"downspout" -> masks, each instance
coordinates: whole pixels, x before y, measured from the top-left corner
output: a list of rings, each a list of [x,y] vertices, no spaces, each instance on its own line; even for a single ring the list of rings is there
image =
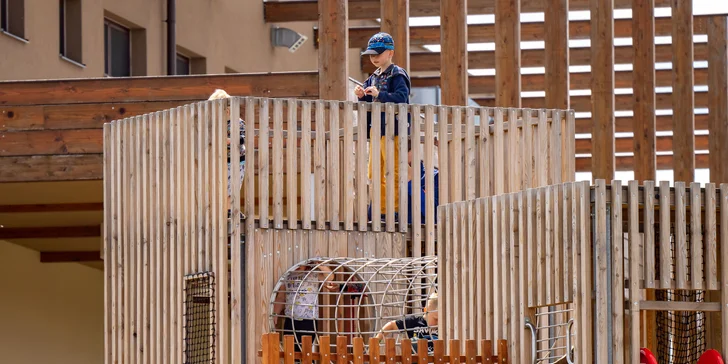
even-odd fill
[[[175,28],[176,22],[176,0],[167,0],[167,75],[176,75],[176,32]]]

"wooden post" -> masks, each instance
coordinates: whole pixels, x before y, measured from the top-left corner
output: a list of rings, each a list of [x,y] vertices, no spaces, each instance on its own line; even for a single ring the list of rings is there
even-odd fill
[[[708,77],[709,87],[708,91],[709,103],[709,157],[710,179],[712,183],[728,183],[728,168],[725,164],[728,159],[728,43],[728,24],[728,18],[724,16],[713,16],[708,22]]]
[[[709,87],[708,92],[709,104],[709,154],[710,182],[718,185],[728,182],[728,167],[724,166],[728,158],[728,120],[728,41],[727,20],[726,16],[714,16],[708,20],[708,77]],[[706,325],[707,332],[706,339],[708,347],[715,348],[723,348],[723,341],[721,313],[709,312],[707,316]],[[721,291],[707,291],[707,300],[711,302],[721,302]],[[717,259],[718,271],[721,272],[722,261]],[[720,258],[720,248],[718,252]]]
[[[319,51],[319,98],[325,100],[337,100],[346,101],[348,94],[348,64],[347,60],[348,44],[348,5],[346,0],[318,0],[320,36]]]
[[[694,103],[693,46],[693,37],[692,0],[671,0],[672,9],[673,75],[673,135],[678,136],[673,138],[673,153],[674,181],[690,182],[694,180],[695,157],[694,122]]]
[[[655,100],[655,55],[654,30],[655,26],[654,15],[654,0],[644,0],[632,2],[633,12],[632,27],[634,56],[633,73],[634,107],[634,164],[635,180],[642,183],[646,180],[654,181],[656,177],[656,137]]]
[[[393,37],[395,45],[395,51],[393,63],[409,71],[410,55],[409,12],[409,0],[390,0],[388,1],[381,1],[381,31],[389,33]]]
[[[545,13],[544,28],[548,30],[545,35],[545,65],[546,71],[545,76],[546,84],[545,95],[547,108],[561,109],[569,109],[569,49],[568,42],[569,38],[568,29],[568,0],[549,0],[546,2]]]
[[[441,74],[442,104],[455,106],[467,104],[468,96],[468,80],[467,27],[467,0],[442,0],[440,4],[441,30],[441,49],[446,51],[441,52],[441,63],[442,67]]]
[[[614,115],[614,44],[613,0],[590,0],[591,31],[591,44],[592,56],[591,60],[592,82],[591,88],[593,129],[592,134],[592,180],[602,179],[609,180],[614,179],[615,166]]]
[[[520,48],[520,0],[496,0],[495,9],[495,32],[496,40],[495,44],[496,66],[496,107],[521,107],[521,82],[520,69],[521,65]],[[444,47],[443,43],[443,49],[449,49]],[[568,66],[566,72],[568,75]]]

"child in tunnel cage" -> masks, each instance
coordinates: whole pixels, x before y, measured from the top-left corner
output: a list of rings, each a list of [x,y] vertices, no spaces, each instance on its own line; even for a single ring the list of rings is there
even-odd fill
[[[413,352],[417,353],[417,344],[416,340],[423,339],[428,340],[428,354],[434,354],[434,349],[433,340],[438,340],[438,314],[437,310],[438,302],[438,294],[434,293],[428,298],[423,316],[410,316],[403,319],[391,321],[384,325],[376,336],[376,340],[380,340],[384,337],[385,333],[406,331],[407,337],[413,340],[412,345]]]
[[[283,316],[283,335],[295,335],[295,351],[300,353],[303,336],[312,336],[315,342],[318,330],[315,323],[319,318],[319,294],[322,290],[328,292],[336,292],[339,285],[334,282],[334,274],[331,268],[322,262],[313,260],[299,266],[285,277],[285,283],[277,294],[273,305],[274,327],[279,327],[279,318]]]
[[[241,179],[238,185],[238,189],[242,188],[243,179],[245,168],[245,122],[241,117],[239,120],[239,126],[240,130],[239,135],[240,146],[239,150],[240,156],[240,161],[239,166]],[[228,184],[228,206],[231,206],[232,191],[231,174],[231,124],[229,119],[227,122],[227,158],[228,168],[227,172]],[[229,99],[230,95],[225,91],[217,88],[207,100]],[[230,105],[228,104],[225,108],[225,115],[230,115]],[[245,217],[241,212],[241,218],[244,219]],[[228,210],[228,214],[231,215],[231,210]]]

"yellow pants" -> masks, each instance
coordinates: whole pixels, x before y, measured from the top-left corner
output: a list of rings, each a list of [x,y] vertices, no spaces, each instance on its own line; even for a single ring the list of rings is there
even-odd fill
[[[399,208],[399,190],[398,186],[399,176],[399,140],[398,136],[394,136],[394,177],[393,181],[386,181],[386,161],[387,157],[386,152],[386,136],[382,136],[380,142],[380,167],[381,189],[381,214],[386,214],[386,183],[390,182],[394,184],[394,208],[396,213]],[[370,151],[368,165],[368,178],[372,180],[372,167],[374,155]],[[372,211],[373,217],[376,212]],[[372,183],[376,183],[373,180]]]

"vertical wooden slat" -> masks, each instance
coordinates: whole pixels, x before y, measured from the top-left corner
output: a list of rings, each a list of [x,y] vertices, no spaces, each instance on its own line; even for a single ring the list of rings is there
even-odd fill
[[[449,341],[449,364],[460,364],[460,359],[461,341],[457,339],[452,339],[450,340]]]
[[[724,183],[721,184],[720,199],[720,209],[721,213],[720,220],[720,251],[721,255],[720,260],[722,262],[728,262],[728,184]],[[723,339],[721,348],[723,353],[728,352],[728,340],[724,339],[728,337],[728,289],[724,289],[728,281],[728,264],[721,264],[721,275],[720,280],[721,284],[724,288],[721,291],[721,325],[721,331]]]
[[[615,96],[614,91],[614,0],[591,0],[590,4],[591,46],[591,59],[592,81],[591,85],[592,113],[592,180],[602,179],[609,180],[613,179],[615,170],[614,111]]]
[[[545,255],[545,274],[544,278],[545,288],[545,299],[544,303],[549,305],[554,303],[555,287],[556,282],[555,281],[554,251],[553,228],[553,203],[552,186],[549,186],[542,189],[544,200],[544,207],[542,215],[544,223],[544,228],[543,239]]]
[[[573,286],[571,280],[573,272],[571,265],[572,261],[572,252],[574,241],[572,234],[571,207],[572,196],[570,186],[567,181],[561,188],[562,203],[561,208],[562,229],[561,234],[562,263],[563,301],[568,301],[572,300],[572,290]]]
[[[381,102],[372,104],[370,135],[371,133],[370,144],[370,163],[371,197],[371,214],[372,230],[378,233],[381,229],[381,204],[382,195],[381,191],[382,183],[381,167],[381,136]]]
[[[316,229],[323,230],[326,226],[326,205],[327,201],[326,196],[326,128],[326,113],[327,109],[324,101],[318,100],[316,104],[315,129],[314,154],[314,181],[315,211]]]
[[[258,185],[259,189],[258,196],[259,202],[258,206],[259,212],[259,226],[262,228],[268,228],[269,224],[269,200],[270,186],[269,182],[270,174],[270,164],[269,152],[270,148],[269,133],[269,127],[270,123],[269,114],[269,99],[265,98],[261,98],[259,102],[259,123],[258,127],[259,131],[258,142],[258,159],[259,163],[258,174]]]
[[[475,127],[474,123],[475,115],[475,109],[469,106],[466,110],[466,123],[465,146],[464,153],[465,189],[465,200],[471,200],[476,198],[476,162],[475,139]]]
[[[476,340],[468,339],[465,343],[465,363],[468,364],[476,364],[477,362],[477,342]]]
[[[482,356],[481,362],[485,364],[492,364],[493,362],[492,358],[493,354],[492,345],[492,341],[490,340],[481,340],[481,358]]]
[[[353,364],[364,364],[364,349],[363,338],[357,336],[352,339],[353,347]]]
[[[287,199],[287,209],[288,229],[297,229],[298,213],[298,185],[297,181],[298,177],[297,167],[298,149],[298,141],[297,134],[299,125],[297,115],[298,107],[296,99],[287,99],[287,117],[288,129],[286,154]],[[300,179],[303,179],[303,174]]]
[[[611,315],[608,306],[608,302],[607,293],[610,288],[607,284],[608,280],[608,257],[607,250],[610,244],[607,240],[607,220],[608,216],[606,198],[606,185],[604,179],[598,179],[594,190],[595,198],[595,223],[594,248],[596,269],[595,286],[596,300],[595,306],[596,316],[595,331],[597,334],[595,359],[601,362],[608,362],[610,339],[601,339],[603,335],[606,338],[608,324]]]
[[[655,267],[656,262],[655,258],[654,223],[655,186],[654,181],[644,181],[644,214],[643,218],[644,230],[643,228],[644,234],[643,242],[644,248],[644,270],[645,288],[657,288],[655,281],[656,272]]]
[[[452,110],[452,148],[450,176],[449,185],[450,183],[452,201],[455,202],[463,201],[464,199],[462,185],[463,187],[463,170],[462,129],[463,125],[462,120],[462,108],[458,107],[454,107]]]
[[[140,287],[141,279],[140,275],[141,255],[141,234],[140,230],[141,216],[137,216],[140,212],[140,192],[141,184],[139,179],[140,175],[140,132],[139,128],[141,124],[140,115],[131,120],[130,143],[131,147],[129,153],[130,160],[129,177],[130,189],[129,193],[130,205],[133,209],[130,213],[130,226],[129,224],[131,238],[130,245],[130,258],[131,264],[130,273],[130,316],[131,342],[130,363],[141,363],[141,353],[139,349],[140,345],[141,309]]]
[[[449,155],[448,151],[449,147],[448,118],[450,108],[441,105],[438,109],[438,129],[439,145],[438,150],[439,166],[438,166],[440,174],[444,177],[439,180],[439,195],[438,195],[441,205],[447,204],[451,201],[449,197],[449,179],[451,175],[448,161]]]
[[[674,183],[675,194],[675,255],[676,259],[675,264],[675,276],[678,289],[686,289],[688,280],[688,246],[686,230],[687,218],[686,220],[685,183],[677,181]]]
[[[490,139],[490,125],[489,121],[490,115],[490,108],[480,108],[480,126],[478,144],[479,167],[478,176],[480,183],[479,197],[488,197],[491,193],[491,182],[489,177],[491,171],[490,158],[488,145],[493,142]],[[442,201],[442,192],[439,197]],[[441,191],[444,190],[441,186]],[[442,157],[442,150],[441,152],[441,159]],[[442,180],[448,180],[446,178]]]
[[[452,251],[453,253],[453,244],[452,233],[453,229],[452,210],[452,204],[447,204],[444,209],[445,217],[445,243],[443,249],[444,253],[443,272],[442,290],[445,292],[443,300],[437,300],[443,302],[441,309],[444,316],[444,326],[447,330],[443,333],[443,337],[449,338],[453,337],[454,324],[452,318],[452,314],[453,308],[452,303],[455,297],[451,293],[453,292],[452,279],[454,272]]]
[[[246,330],[246,337],[250,338],[252,343],[255,332],[245,327],[241,327],[242,315],[246,315],[247,326],[255,326],[254,315],[245,308],[241,307],[241,300],[244,295],[251,297],[252,293],[247,289],[243,293],[242,270],[241,251],[239,210],[240,202],[240,191],[236,186],[237,181],[242,177],[237,166],[239,162],[239,153],[230,153],[231,175],[229,190],[232,192],[230,198],[230,221],[231,225],[230,238],[230,327],[230,342],[231,350],[230,363],[239,364],[252,358],[251,351],[243,352],[241,345],[242,330]],[[255,160],[254,155],[255,103],[253,99],[245,99],[245,109],[248,131],[246,141],[246,152],[250,151],[251,156],[246,159],[245,181],[246,195],[246,240],[249,241],[255,215],[254,204],[254,180]],[[241,99],[233,97],[230,101],[230,114],[228,120],[230,120],[230,136],[239,136],[240,103]],[[230,137],[231,151],[239,150],[239,138]],[[249,264],[246,264],[246,279],[254,281],[255,277],[252,269],[248,269]],[[250,244],[246,244],[246,253],[252,250]]]
[[[672,96],[673,102],[673,134],[682,136],[673,140],[673,153],[674,181],[692,182],[694,178],[695,160],[695,130],[694,111],[695,103],[693,65],[693,0],[671,0],[672,16],[672,36],[673,92]]]
[[[708,75],[709,141],[709,165],[711,182],[718,183],[728,182],[728,167],[725,166],[725,162],[728,158],[728,111],[728,18],[724,16],[713,16],[708,19],[707,31],[708,35]]]
[[[408,210],[408,200],[407,187],[409,179],[407,171],[409,167],[408,162],[408,133],[404,132],[409,129],[408,113],[408,106],[405,104],[399,104],[398,109],[399,152],[398,154],[399,160],[395,162],[398,163],[398,181],[396,181],[399,196],[399,207],[398,211],[399,217],[399,231],[406,234],[408,227],[407,218]]]
[[[509,362],[508,345],[506,340],[498,340],[498,359],[499,363],[503,364],[507,364]]]
[[[453,236],[452,241],[452,257],[453,273],[451,281],[453,283],[452,292],[464,293],[465,282],[465,276],[463,278],[462,245],[458,243],[462,240],[463,228],[461,218],[460,202],[453,205],[452,219],[453,221],[452,232]],[[450,339],[462,338],[462,333],[465,328],[463,325],[463,312],[462,308],[463,304],[462,295],[456,293],[453,297],[452,304],[452,325],[455,330],[453,335]]]
[[[517,322],[520,328],[514,331],[520,335],[516,344],[516,350],[519,350],[520,360],[524,362],[532,362],[530,347],[530,336],[525,328],[527,316],[530,312],[528,305],[528,286],[527,277],[528,275],[526,270],[528,265],[528,234],[526,225],[527,221],[528,208],[527,201],[528,191],[523,191],[518,194],[518,214],[517,218],[518,240],[518,297],[519,309],[517,317]]]
[[[358,125],[357,132],[358,137],[356,154],[357,156],[357,165],[356,186],[358,225],[359,231],[367,231],[367,204],[369,200],[367,193],[368,182],[366,164],[367,166],[367,141],[365,137],[367,134],[367,121],[366,104],[358,103],[357,108],[358,113],[357,118]]]
[[[518,207],[518,194],[510,194],[508,197],[508,218],[509,248],[508,252],[509,268],[509,276],[508,280],[510,312],[510,324],[508,340],[514,361],[519,362],[520,354],[520,332],[524,328],[521,325],[520,314],[519,267],[520,267],[517,250],[522,241],[518,239],[517,226],[519,210]],[[472,261],[471,267],[475,264]]]
[[[671,253],[670,234],[670,193],[669,182],[661,180],[659,190],[660,231],[659,251],[660,253],[659,261],[660,265],[660,288],[668,289],[673,287],[671,273],[672,257]]]
[[[420,144],[421,128],[423,121],[421,117],[421,111],[419,105],[414,105],[411,107],[412,121],[412,131],[411,135],[417,141],[412,143],[412,159],[411,163],[414,172],[411,184],[412,191],[417,191],[412,194],[412,238],[413,254],[416,258],[422,256],[421,245],[422,240],[421,213],[415,213],[421,211],[421,196],[419,192],[422,188],[421,181],[419,177],[419,172],[422,159]]]
[[[655,35],[654,0],[632,1],[632,37],[634,53],[633,70],[634,114],[634,163],[635,179],[639,182],[654,181],[656,177],[656,133],[655,104],[656,100],[655,91]]]
[[[224,137],[226,130],[223,100],[217,100],[213,105],[212,129],[213,147],[212,191],[213,201],[212,205],[213,219],[213,243],[216,247],[216,251],[213,265],[216,276],[217,285],[216,294],[216,326],[215,330],[218,334],[216,343],[219,360],[224,363],[229,359],[228,344],[229,336],[227,315],[221,313],[228,313],[228,290],[219,288],[228,286],[228,248],[226,244],[214,243],[226,240],[227,236],[227,226],[225,202],[226,188],[225,169],[226,155],[225,148],[226,142]]]
[[[704,268],[707,290],[718,290],[718,266],[717,255],[718,251],[717,238],[716,193],[716,184],[710,183],[705,185],[705,233],[704,237],[705,241],[705,264]]]
[[[532,134],[533,129],[532,122],[532,109],[524,109],[522,112],[522,143],[520,145],[522,149],[521,154],[521,169],[520,174],[521,182],[521,190],[525,190],[529,188],[533,187],[532,183],[534,164],[533,160],[534,156],[533,144],[531,142],[533,137]]]
[[[142,220],[141,224],[142,230],[142,272],[141,276],[143,288],[141,301],[142,305],[142,319],[143,329],[141,333],[142,339],[142,363],[149,363],[152,352],[151,344],[152,328],[152,320],[151,313],[155,303],[152,297],[154,280],[151,279],[150,262],[153,266],[153,252],[151,248],[152,242],[150,235],[153,222],[151,216],[152,210],[150,206],[152,197],[151,187],[152,183],[151,179],[152,175],[150,162],[151,154],[150,126],[151,122],[149,114],[144,114],[142,120],[141,136],[142,144],[140,150],[142,154],[141,162],[142,174],[141,185],[142,183],[142,192],[141,197],[142,201],[141,212]]]
[[[562,133],[563,115],[561,110],[551,110],[552,119],[549,145],[550,157],[550,184],[555,184],[563,182],[561,179],[562,175]],[[574,155],[565,155],[566,159],[573,159]]]
[[[586,363],[593,362],[594,358],[594,343],[593,339],[595,330],[592,326],[592,304],[589,303],[594,299],[592,279],[593,275],[592,250],[590,220],[589,182],[586,181],[579,184],[578,188],[579,200],[579,211],[580,219],[579,224],[580,238],[580,263],[581,271],[579,275],[581,282],[581,293],[582,301],[581,318],[582,322],[579,336],[582,340],[581,345],[583,351],[582,356],[582,362]]]
[[[207,175],[205,159],[206,141],[204,132],[207,128],[203,124],[207,124],[209,118],[205,117],[205,110],[208,103],[198,103],[194,119],[195,127],[196,154],[194,159],[196,184],[195,185],[194,196],[196,208],[195,217],[195,225],[197,245],[196,250],[196,271],[210,271],[205,262],[207,250],[205,246],[206,239],[204,235],[206,231],[205,208],[205,200],[204,193],[210,185],[204,184],[203,178]]]
[[[493,136],[494,142],[494,152],[493,157],[495,161],[494,166],[495,177],[493,193],[497,195],[505,192],[506,187],[502,177],[505,175],[505,166],[500,162],[504,160],[505,156],[504,153],[504,126],[503,109],[497,108],[495,111],[495,132]]]
[[[547,288],[546,275],[546,244],[544,235],[545,227],[545,223],[544,214],[545,210],[544,191],[543,187],[535,190],[536,195],[535,197],[536,203],[535,207],[536,251],[536,259],[534,263],[536,269],[535,280],[537,288],[537,305],[542,306],[546,305]]]
[[[554,274],[554,302],[565,302],[563,291],[563,256],[563,243],[561,215],[561,201],[564,201],[564,196],[562,196],[561,189],[562,185],[555,185],[551,187],[552,199],[552,240],[553,250],[552,250],[554,265],[553,263]]]
[[[461,251],[461,277],[462,287],[461,292],[464,297],[474,297],[474,292],[471,287],[473,263],[471,265],[472,249],[472,209],[469,208],[470,203],[466,201],[460,204],[460,220],[461,220],[459,240],[458,244]],[[472,323],[474,320],[472,308],[472,303],[467,300],[461,300],[462,318],[462,334],[460,339],[465,339],[472,336]]]
[[[425,192],[425,231],[426,255],[431,256],[435,255],[435,211],[436,207],[435,203],[434,170],[434,158],[435,154],[434,145],[434,106],[428,104],[425,108],[425,149],[424,156],[425,178],[425,184],[424,188]],[[413,178],[420,179],[420,166],[413,166]],[[412,213],[420,213],[419,210]]]
[[[501,161],[508,164],[507,173],[508,184],[507,189],[508,192],[514,192],[519,190],[521,185],[521,164],[522,162],[520,154],[520,136],[521,134],[520,129],[517,124],[518,116],[518,109],[508,109],[508,118],[509,122],[508,126],[507,139],[508,142],[507,147],[508,149],[505,154],[507,160]]]
[[[467,21],[467,0],[462,0],[440,1],[441,42],[443,50],[447,48],[448,52],[441,52],[441,73],[442,105],[466,105],[468,98],[468,86]]]
[[[377,340],[373,337],[370,338],[369,347],[369,363],[372,364],[379,364],[380,362],[380,346],[378,340]]]
[[[492,264],[493,274],[492,280],[493,284],[493,308],[494,312],[493,319],[494,327],[493,340],[503,337],[503,327],[505,324],[503,312],[505,311],[503,304],[504,300],[502,286],[504,279],[502,274],[503,268],[501,264]],[[494,262],[501,261],[502,258],[501,253],[502,242],[501,223],[501,201],[499,196],[492,197],[492,217],[491,221],[492,231],[492,247],[493,253],[492,258]],[[502,322],[503,325],[497,324]]]
[[[385,149],[386,153],[385,166],[385,192],[386,226],[387,232],[394,232],[395,196],[395,191],[399,185],[395,181],[395,138],[394,134],[395,124],[395,115],[394,104],[388,103],[385,106],[385,121],[386,125],[385,132]]]
[[[623,201],[622,196],[622,186],[620,180],[613,180],[611,187],[611,241],[605,241],[611,252],[612,312],[611,316],[612,322],[612,349],[613,355],[612,359],[614,363],[624,363],[624,358],[623,354],[625,349],[624,330],[624,297],[625,287],[624,262],[625,256],[623,251],[624,247],[622,208]],[[629,256],[630,260],[636,259],[635,257]]]
[[[121,223],[123,216],[121,212],[123,203],[120,197],[121,189],[121,184],[120,180],[122,172],[122,167],[120,150],[123,142],[121,138],[121,122],[117,121],[109,124],[110,134],[110,139],[113,144],[110,143],[110,166],[113,166],[109,181],[111,197],[109,200],[104,200],[105,208],[111,209],[111,233],[110,260],[105,261],[105,265],[110,263],[111,273],[111,282],[110,286],[111,292],[110,310],[112,315],[110,328],[111,332],[110,352],[111,356],[115,360],[120,360],[122,347],[121,343],[122,337],[120,334],[122,322],[120,319],[122,311],[121,307],[122,297],[120,293],[122,285],[121,283],[122,277],[120,273],[121,260],[121,248],[122,238]]]
[[[537,141],[534,145],[537,152],[537,157],[535,165],[537,181],[537,187],[545,186],[549,184],[549,171],[550,159],[548,139],[548,128],[547,111],[543,109],[538,111],[538,123],[537,130],[538,134],[533,136]]]
[[[475,274],[474,281],[474,295],[475,301],[480,303],[476,305],[475,317],[473,321],[475,324],[475,331],[472,337],[480,341],[485,338],[486,313],[485,294],[485,287],[486,283],[485,278],[486,264],[484,251],[488,248],[484,246],[483,234],[485,230],[483,224],[485,220],[483,208],[483,199],[478,199],[474,201],[474,232],[473,230],[474,249],[470,253],[475,255],[475,262],[471,269],[473,269]]]
[[[177,181],[176,150],[176,134],[175,130],[176,116],[176,110],[172,109],[164,112],[163,117],[163,128],[162,133],[164,137],[163,166],[167,167],[163,171],[163,184],[168,187],[163,200],[166,229],[165,228],[167,252],[165,258],[165,270],[164,279],[165,283],[164,306],[166,310],[164,317],[164,335],[162,343],[164,349],[163,358],[165,362],[173,361],[173,330],[174,321],[173,314],[175,310],[174,299],[175,281],[170,278],[174,276],[174,268],[177,263],[176,258],[176,212],[175,208],[176,204],[175,194]]]
[[[562,181],[576,181],[575,160],[575,113],[573,109],[565,112],[565,131],[562,137],[562,161],[563,165],[562,170]]]
[[[355,162],[353,134],[354,103],[348,102],[344,104],[344,121],[343,129],[344,133],[343,150],[343,169],[344,175],[343,186],[344,202],[342,205],[344,209],[344,229],[348,231],[353,230],[354,218],[354,208],[355,204],[353,203],[355,195],[354,184]]]
[[[302,225],[303,229],[311,229],[312,225],[312,196],[311,173],[311,108],[312,102],[304,99],[302,108],[301,127],[301,207]]]
[[[494,314],[495,310],[494,305],[494,278],[493,274],[494,272],[492,267],[494,263],[493,248],[492,230],[494,224],[492,210],[494,208],[492,204],[492,198],[482,198],[482,209],[483,227],[482,240],[484,259],[483,269],[484,273],[485,291],[484,295],[485,301],[484,305],[485,321],[485,334],[484,338],[490,340],[494,339],[494,331],[497,325],[494,322]]]
[[[639,181],[633,180],[629,182],[628,214],[629,254],[629,302],[630,324],[629,332],[630,344],[631,349],[629,353],[630,363],[639,363],[639,351],[635,349],[640,347],[640,313],[639,302],[641,297],[640,282],[642,278],[640,275],[640,268],[641,256],[639,240],[640,236],[639,225],[640,221],[639,216]]]
[[[385,363],[388,364],[396,364],[396,350],[395,341],[397,341],[393,338],[387,338],[385,341]],[[345,364],[346,362],[345,360],[343,363],[339,361],[339,364]],[[345,352],[345,347],[344,350]]]
[[[441,314],[444,318],[438,321],[438,333],[443,336],[446,336],[446,332],[445,328],[448,324],[447,317],[447,303],[449,298],[446,296],[448,292],[447,281],[447,271],[449,267],[446,260],[448,259],[445,247],[449,242],[446,234],[448,222],[445,215],[446,213],[446,206],[438,207],[438,235],[437,254],[439,258],[438,263],[440,268],[437,272],[437,277],[439,285],[439,292],[443,292],[443,297],[438,299],[438,319]]]
[[[538,253],[538,241],[536,237],[537,233],[536,225],[537,213],[537,207],[535,197],[537,193],[537,189],[531,189],[526,191],[527,203],[527,223],[528,265],[527,273],[528,285],[528,304],[531,308],[537,306],[538,302],[538,284],[536,283],[538,279],[537,267],[539,266]]]
[[[332,102],[329,104],[330,140],[328,144],[330,148],[330,153],[328,162],[329,170],[327,171],[328,203],[330,207],[330,226],[331,230],[339,230],[341,197],[340,192],[340,184],[339,179],[341,174],[340,167],[339,147],[340,139],[340,117],[342,110],[342,105],[338,102]]]
[[[286,335],[284,338],[284,351],[285,355],[284,360],[284,364],[294,364],[295,362],[294,354],[295,348],[295,337],[292,335]],[[275,363],[278,364],[278,362]]]
[[[112,281],[112,267],[111,263],[112,245],[111,241],[112,233],[111,227],[112,221],[111,206],[112,202],[111,185],[112,166],[115,166],[111,157],[112,142],[111,137],[111,125],[106,123],[103,127],[103,159],[104,165],[103,174],[104,212],[103,239],[101,257],[105,263],[103,268],[104,272],[104,364],[110,364],[114,359],[114,354],[111,349],[112,331],[112,292],[110,288]]]
[[[444,340],[436,340],[433,344],[434,353],[433,354],[433,361],[435,364],[440,363],[444,363],[445,357],[445,344]],[[422,345],[424,340],[418,340],[418,359],[420,360],[420,364],[425,364],[423,360],[423,356],[427,358],[427,349],[423,350]]]
[[[496,103],[498,107],[520,107],[521,86],[520,71],[521,67],[520,34],[520,0],[495,0],[495,47],[496,69]]]
[[[702,194],[700,183],[695,182],[690,184],[690,208],[691,212],[690,233],[690,252],[691,260],[690,264],[691,270],[690,276],[691,288],[700,290],[704,289],[705,282],[703,273],[709,273],[708,268],[709,264],[703,265],[703,261],[708,262],[709,255],[703,255],[703,245],[702,222],[701,224],[702,215],[701,211],[703,204],[701,200]],[[708,196],[706,188],[706,203]]]
[[[281,229],[283,226],[283,198],[284,190],[283,167],[284,152],[283,149],[283,99],[274,99],[273,122],[272,164],[273,184],[273,224],[276,229]],[[289,200],[293,202],[296,200]]]
[[[306,335],[302,337],[301,354],[301,360],[302,364],[312,364],[313,357],[312,354],[312,336]]]

